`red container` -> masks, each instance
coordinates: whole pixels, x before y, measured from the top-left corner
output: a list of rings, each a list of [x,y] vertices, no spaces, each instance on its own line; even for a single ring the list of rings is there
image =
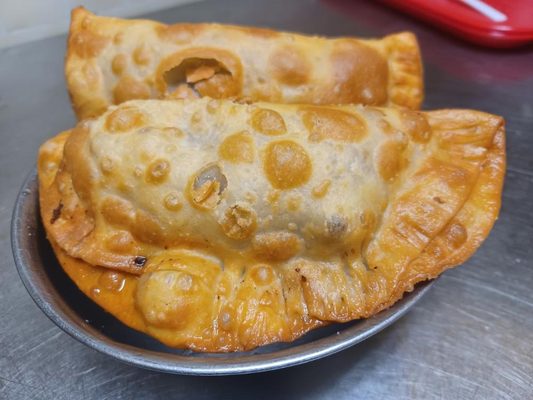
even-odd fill
[[[492,47],[514,47],[533,42],[533,0],[402,0],[380,0],[385,3],[446,30],[469,41],[482,45]],[[491,18],[466,3],[469,1],[489,7],[488,15],[496,14]],[[503,14],[503,18],[498,18],[498,13]]]

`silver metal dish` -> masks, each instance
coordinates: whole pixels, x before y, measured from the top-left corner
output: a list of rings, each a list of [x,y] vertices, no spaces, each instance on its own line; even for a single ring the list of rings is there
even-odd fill
[[[224,375],[252,373],[282,368],[301,364],[333,354],[356,344],[377,333],[403,316],[432,286],[432,282],[422,283],[393,306],[371,318],[343,324],[334,324],[312,331],[294,342],[272,344],[247,352],[221,354],[199,353],[169,348],[150,337],[127,327],[85,296],[68,277],[58,263],[48,242],[40,220],[38,200],[38,182],[35,169],[26,179],[17,198],[12,218],[11,235],[13,254],[19,274],[28,292],[39,307],[56,325],[76,339],[94,349],[124,362],[141,367],[169,373],[196,375]]]

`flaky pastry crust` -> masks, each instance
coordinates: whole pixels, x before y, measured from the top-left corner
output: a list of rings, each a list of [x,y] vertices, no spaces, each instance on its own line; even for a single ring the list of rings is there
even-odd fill
[[[374,105],[402,106],[414,109],[419,108],[423,97],[422,67],[418,45],[414,35],[407,32],[392,35],[376,40],[345,38],[328,39],[256,28],[214,24],[181,24],[169,25],[147,20],[128,20],[97,16],[80,7],[73,10],[65,64],[66,81],[74,109],[79,119],[97,116],[104,112],[108,106],[134,99],[163,98],[194,98],[203,96],[239,99],[245,101],[264,101],[286,103],[334,104],[355,103]]]
[[[467,260],[488,234],[498,214],[505,167],[505,152],[503,118],[472,110],[446,110],[427,112],[357,106],[318,106],[259,103],[250,105],[221,100],[202,99],[183,101],[132,101],[111,108],[95,120],[81,122],[74,130],[61,134],[42,145],[39,157],[40,199],[44,226],[62,265],[84,292],[130,326],[148,333],[168,345],[200,351],[231,351],[246,350],[277,341],[291,341],[317,326],[370,316],[390,306],[415,285]]]

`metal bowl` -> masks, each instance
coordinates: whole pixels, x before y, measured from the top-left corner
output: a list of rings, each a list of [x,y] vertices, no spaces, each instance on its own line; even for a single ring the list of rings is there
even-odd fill
[[[273,344],[261,347],[252,351],[222,354],[200,353],[169,348],[150,337],[126,326],[86,297],[69,278],[58,263],[45,235],[39,214],[37,177],[35,169],[26,179],[17,198],[12,219],[11,231],[12,247],[17,268],[23,283],[34,301],[55,324],[74,338],[94,349],[124,362],[141,367],[169,373],[196,375],[224,375],[252,373],[283,368],[308,362],[333,354],[356,344],[377,333],[403,316],[432,286],[432,282],[423,283],[390,308],[370,318],[343,324],[333,324],[310,332],[294,342]]]

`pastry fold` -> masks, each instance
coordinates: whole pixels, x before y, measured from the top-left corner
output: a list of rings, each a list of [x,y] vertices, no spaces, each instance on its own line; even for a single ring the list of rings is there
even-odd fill
[[[419,109],[423,96],[423,79],[419,49],[415,36],[408,32],[390,35],[381,39],[369,40],[344,37],[332,39],[255,28],[215,24],[181,24],[169,25],[147,20],[128,20],[96,16],[82,7],[73,9],[65,65],[67,85],[75,112],[79,119],[98,116],[109,106],[133,99],[207,97],[288,103],[331,104],[357,103],[371,105],[401,106],[413,109]]]
[[[194,100],[134,100],[108,109],[101,117],[80,122],[76,128],[47,141],[41,148],[38,161],[42,221],[61,263],[85,293],[132,327],[147,332],[167,345],[201,351],[242,351],[273,342],[293,340],[312,328],[334,321],[342,322],[373,315],[397,301],[418,282],[435,277],[446,269],[462,263],[475,251],[488,234],[498,214],[505,167],[504,120],[500,117],[472,110],[445,110],[426,112],[348,105],[340,106],[244,104],[206,98]],[[120,290],[108,290],[116,278],[126,283]]]

